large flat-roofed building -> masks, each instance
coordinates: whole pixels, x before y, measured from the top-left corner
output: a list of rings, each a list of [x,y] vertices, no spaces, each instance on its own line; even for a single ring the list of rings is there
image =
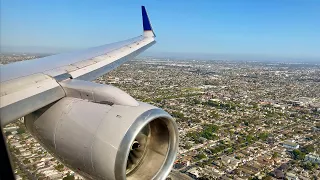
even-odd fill
[[[286,174],[286,179],[291,180],[299,180],[299,179],[295,174],[288,172]]]
[[[319,155],[310,153],[311,154],[307,154],[305,157],[305,161],[309,161],[313,163],[317,163],[320,164],[320,156]]]
[[[299,149],[297,148],[299,148],[299,144],[295,143],[292,141],[286,140],[288,141],[284,141],[282,144],[284,145],[282,146],[289,150]]]

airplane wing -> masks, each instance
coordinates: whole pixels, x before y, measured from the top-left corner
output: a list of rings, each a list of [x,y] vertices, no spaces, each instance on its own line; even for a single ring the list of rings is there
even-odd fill
[[[136,100],[124,91],[110,85],[89,82],[114,69],[123,63],[134,57],[155,43],[155,35],[144,7],[142,5],[143,35],[128,40],[75,52],[57,55],[0,66],[0,118],[2,126],[14,121],[20,117],[24,117],[24,124],[32,136],[49,152],[69,168],[88,179],[108,179],[112,180],[137,179],[165,179],[170,172],[178,151],[178,128],[173,118],[162,109]]]
[[[27,61],[23,61],[1,66],[0,67],[0,114],[1,125],[7,124],[19,118],[35,111],[66,96],[65,92],[62,88],[59,83],[66,80],[73,79],[91,81],[116,68],[122,64],[136,56],[154,44],[155,44],[155,35],[152,28],[144,6],[142,6],[143,32],[141,36],[115,43],[109,44],[80,51],[55,55]]]

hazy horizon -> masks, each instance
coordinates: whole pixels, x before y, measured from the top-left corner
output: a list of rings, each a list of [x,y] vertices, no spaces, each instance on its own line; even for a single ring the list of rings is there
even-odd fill
[[[148,56],[156,58],[184,59],[193,60],[219,60],[242,61],[249,61],[268,62],[272,62],[295,63],[320,63],[320,57],[312,57],[304,56],[306,57],[300,56],[301,57],[275,55],[259,54],[252,54],[218,53],[208,53],[176,52],[160,52],[148,50],[139,55],[140,57],[144,57]],[[29,54],[50,55],[54,54],[65,53],[80,50],[85,48],[82,48],[77,49],[75,48],[63,48],[41,47],[7,47],[3,46],[1,49],[1,54]]]
[[[9,1],[3,0],[1,4],[0,46],[4,52],[12,47],[17,51],[48,53],[57,53],[103,45],[141,35],[142,29],[140,6],[145,4],[156,36],[157,44],[145,53],[160,56],[171,54],[170,56],[183,56],[187,53],[189,57],[253,60],[259,59],[268,60],[286,60],[302,61],[306,59],[313,61],[320,60],[320,26],[319,22],[320,12],[320,1],[252,1],[248,0],[242,1],[203,1],[199,2],[191,1],[177,1],[168,3],[155,1],[145,1],[120,3],[111,1],[84,1],[80,3],[72,0],[68,1],[57,0],[54,4],[43,1]]]

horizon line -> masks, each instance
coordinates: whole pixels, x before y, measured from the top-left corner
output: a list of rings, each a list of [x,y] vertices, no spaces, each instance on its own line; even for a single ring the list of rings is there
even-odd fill
[[[295,62],[305,62],[305,61],[314,63],[315,62],[320,62],[320,57],[304,55],[298,55],[300,56],[294,55],[267,54],[251,53],[217,53],[211,52],[213,53],[195,52],[175,52],[153,51],[147,51],[137,56],[151,56],[157,58],[174,58],[172,59],[181,58],[191,59],[206,60],[220,60],[243,61],[268,61],[272,62],[276,61]],[[46,47],[28,46],[30,47],[22,46],[6,46],[0,45],[1,49],[0,54],[10,54],[8,53],[17,54],[44,54],[49,55],[72,52],[88,48],[72,48],[62,47],[58,48],[54,47]]]

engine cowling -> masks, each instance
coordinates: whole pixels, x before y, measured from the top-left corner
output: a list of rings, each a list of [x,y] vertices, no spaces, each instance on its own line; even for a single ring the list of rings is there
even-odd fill
[[[36,139],[52,154],[64,164],[78,173],[89,179],[165,179],[169,173],[176,157],[178,146],[178,133],[176,124],[170,115],[161,109],[145,103],[139,102],[134,106],[107,103],[103,104],[90,101],[91,100],[71,97],[65,97],[59,101],[30,114],[25,117],[25,123],[27,128]]]

